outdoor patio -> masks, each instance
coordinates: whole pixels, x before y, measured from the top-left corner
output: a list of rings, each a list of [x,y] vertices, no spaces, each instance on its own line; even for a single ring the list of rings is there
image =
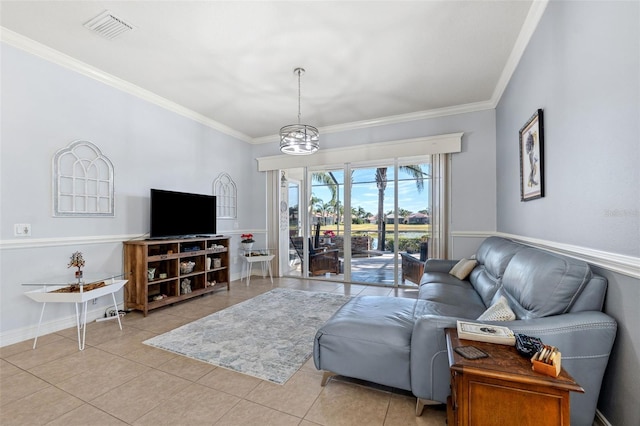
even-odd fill
[[[351,282],[372,284],[390,286],[394,286],[394,257],[393,253],[384,253],[382,254],[374,255],[367,257],[356,257],[351,259]],[[399,265],[398,272],[398,285],[411,286],[417,287],[419,284],[407,280],[403,283],[401,279],[401,269]],[[327,279],[344,281],[344,274],[335,275],[334,273],[324,277]],[[298,258],[293,266],[295,269],[291,272],[294,274],[301,274],[301,266]]]

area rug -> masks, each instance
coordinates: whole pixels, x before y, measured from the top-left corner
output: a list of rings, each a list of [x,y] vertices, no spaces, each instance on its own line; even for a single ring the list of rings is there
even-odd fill
[[[276,383],[283,384],[310,358],[313,348],[313,342],[316,331],[340,307],[348,300],[348,296],[319,292],[313,292],[278,288],[145,341],[143,343],[188,357]]]

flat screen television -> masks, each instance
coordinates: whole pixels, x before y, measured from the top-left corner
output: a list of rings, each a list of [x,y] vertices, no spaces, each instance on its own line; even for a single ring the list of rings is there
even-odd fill
[[[181,238],[197,236],[207,236],[216,234],[216,197],[212,195],[206,195],[171,191],[156,189],[150,189],[150,238],[156,239],[163,238]]]

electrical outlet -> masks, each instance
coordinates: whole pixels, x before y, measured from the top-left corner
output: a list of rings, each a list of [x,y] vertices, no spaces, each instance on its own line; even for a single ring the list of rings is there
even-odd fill
[[[31,236],[31,225],[29,224],[14,224],[14,236],[22,237],[26,237]]]

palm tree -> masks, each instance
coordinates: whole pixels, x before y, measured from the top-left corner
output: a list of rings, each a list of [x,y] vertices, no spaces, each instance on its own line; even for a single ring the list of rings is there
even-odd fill
[[[331,212],[333,211],[333,205],[329,203],[325,203],[321,201],[315,205],[316,209],[317,212],[321,214],[323,225],[327,225],[327,215]]]
[[[336,223],[340,223],[340,214],[341,212],[339,202],[340,204],[339,195],[339,185],[337,180],[332,172],[323,172],[319,173],[312,173],[312,180],[317,183],[324,185],[328,188],[330,192],[332,197],[329,203],[333,206],[333,210],[336,214]]]
[[[378,250],[385,250],[385,226],[386,225],[384,211],[384,194],[387,184],[387,167],[376,168],[376,184],[378,191],[378,219],[377,223],[378,227]],[[419,193],[424,189],[424,179],[427,175],[422,169],[422,165],[409,165],[407,166],[399,166],[399,170],[403,171],[410,175],[416,182],[416,187]]]

